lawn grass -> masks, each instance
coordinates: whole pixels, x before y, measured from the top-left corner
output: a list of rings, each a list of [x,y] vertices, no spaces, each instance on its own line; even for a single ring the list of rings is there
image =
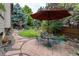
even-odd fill
[[[33,38],[40,35],[40,34],[37,30],[33,29],[28,29],[30,30],[23,30],[19,32],[19,35],[23,37]]]

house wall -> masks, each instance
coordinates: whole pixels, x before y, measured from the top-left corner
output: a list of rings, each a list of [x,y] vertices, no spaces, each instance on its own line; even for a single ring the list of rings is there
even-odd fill
[[[4,21],[0,16],[0,33],[3,32],[4,32]],[[3,17],[4,13],[4,12],[0,12],[0,13]]]
[[[5,28],[10,28],[11,26],[11,10],[10,6],[11,8],[10,3],[5,3],[5,7],[6,11],[4,15],[5,23]]]
[[[6,3],[4,4],[5,8],[6,11],[2,12],[1,10],[0,13],[2,16],[3,14],[4,20],[1,18],[0,19],[0,33],[3,32],[4,32],[4,28],[10,28],[11,26],[11,8],[9,7],[11,7],[10,3]]]

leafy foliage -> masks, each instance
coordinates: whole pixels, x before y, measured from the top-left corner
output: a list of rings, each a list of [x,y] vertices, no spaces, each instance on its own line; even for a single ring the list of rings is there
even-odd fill
[[[59,37],[60,42],[61,41],[65,41],[66,39],[64,35],[60,36]]]
[[[35,20],[34,19],[33,24],[34,29],[36,27],[38,30],[41,25],[41,21],[37,20]]]
[[[54,36],[52,40],[54,39],[57,40],[62,41],[66,41],[66,39],[64,35],[60,35],[62,36]]]
[[[32,12],[31,8],[26,5],[23,7],[23,12],[27,15],[33,14],[32,13]]]
[[[76,4],[74,10],[76,14],[74,18],[75,20],[79,21],[79,4]]]
[[[19,22],[22,21],[23,23],[27,23],[25,21],[26,17],[22,10],[22,9],[18,3],[17,4],[13,6],[12,17],[12,24],[19,24],[20,26]]]
[[[43,31],[47,31],[48,30],[48,26],[47,21],[43,21],[41,24],[41,28]]]
[[[79,4],[75,5],[75,6],[74,10],[79,11]]]
[[[32,13],[32,12],[31,8],[26,5],[25,5],[22,10],[23,10],[23,11],[27,17],[27,25],[31,26],[33,21],[32,17],[30,16]]]
[[[3,3],[0,3],[0,10],[5,11],[5,5],[4,7]]]
[[[1,2],[0,5],[0,11],[5,11],[5,7]],[[3,20],[5,18],[0,14],[0,16]]]
[[[24,19],[25,19],[24,16],[24,14],[19,4],[17,4],[13,6],[12,19],[14,21],[18,21]]]
[[[13,6],[12,17],[11,15],[12,21],[12,25],[17,25],[19,27],[25,26],[27,23],[26,18],[27,20],[27,17],[22,10],[22,9],[18,3],[17,4]]]
[[[55,21],[51,23],[49,27],[49,29],[50,29],[54,32],[56,32],[62,29],[63,25],[64,24],[60,21]]]

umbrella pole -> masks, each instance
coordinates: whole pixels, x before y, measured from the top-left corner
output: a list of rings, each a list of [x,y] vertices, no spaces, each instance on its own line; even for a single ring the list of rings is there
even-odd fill
[[[48,19],[48,46],[51,47],[51,45],[49,41],[50,38],[49,35],[50,37],[49,32],[49,27],[50,21]]]
[[[48,35],[49,33],[49,27],[50,21],[48,19]]]

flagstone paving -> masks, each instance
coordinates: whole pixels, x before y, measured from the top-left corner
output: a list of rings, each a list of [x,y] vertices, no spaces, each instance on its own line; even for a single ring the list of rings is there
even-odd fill
[[[27,41],[29,40],[19,36],[15,30],[13,33],[13,34],[15,41],[14,45],[12,46],[12,50],[5,53],[5,55],[19,55],[21,48],[22,44]]]
[[[25,56],[69,56],[76,55],[74,53],[75,51],[73,47],[66,44],[61,45],[61,44],[51,48],[51,49],[44,46],[40,44],[35,40],[37,39],[31,39],[20,37],[17,33],[17,31],[14,31],[13,34],[15,41],[14,45],[13,45],[11,50],[6,52],[5,55],[8,56],[17,56],[21,55]],[[0,55],[3,55],[1,53],[0,51]],[[22,53],[23,54],[21,54],[21,53]]]
[[[51,55],[56,56],[70,56],[75,55],[74,52],[75,52],[73,47],[68,45],[62,44],[64,45],[57,45],[56,47],[52,47],[52,49],[49,48],[49,49],[41,45],[37,45],[39,44],[35,41],[37,40],[32,40],[28,42],[23,45],[22,52],[26,52],[31,55],[36,56],[53,56]]]

